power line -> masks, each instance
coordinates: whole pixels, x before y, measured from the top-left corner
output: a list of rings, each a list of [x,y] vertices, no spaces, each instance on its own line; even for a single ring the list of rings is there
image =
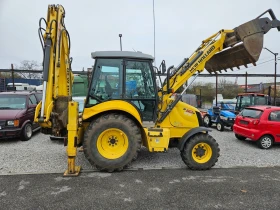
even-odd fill
[[[270,60],[265,61],[257,64],[257,66],[250,66],[250,67],[237,70],[235,71],[240,71],[252,68],[254,68],[252,67],[256,68],[264,64],[269,62],[274,61],[274,59],[270,59]]]

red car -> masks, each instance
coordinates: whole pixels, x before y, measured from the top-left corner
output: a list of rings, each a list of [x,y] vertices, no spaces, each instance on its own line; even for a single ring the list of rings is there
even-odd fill
[[[247,107],[240,112],[237,116],[233,127],[233,131],[237,139],[241,140],[245,140],[247,138],[251,139],[252,141],[256,141],[259,147],[263,149],[268,149],[275,143],[280,142],[280,107],[270,106],[250,106],[252,107]]]
[[[42,93],[21,91],[23,92],[16,91],[14,92],[1,92],[0,95],[0,139],[14,138],[19,137],[24,141],[28,140],[32,137],[32,133],[40,129],[39,124],[34,122],[35,109],[42,97]]]

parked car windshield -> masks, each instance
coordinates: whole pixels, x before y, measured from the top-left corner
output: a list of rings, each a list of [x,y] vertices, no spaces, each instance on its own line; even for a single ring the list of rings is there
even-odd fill
[[[263,112],[261,110],[253,109],[245,109],[241,111],[240,115],[244,117],[254,118],[255,119],[259,119],[261,115]]]
[[[8,95],[4,94],[6,95],[0,95],[0,109],[25,109],[26,107],[26,96],[22,95]]]

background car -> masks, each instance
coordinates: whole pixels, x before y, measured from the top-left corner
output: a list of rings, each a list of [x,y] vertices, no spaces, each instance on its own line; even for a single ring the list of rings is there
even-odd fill
[[[32,137],[32,133],[40,129],[40,125],[34,122],[35,109],[40,100],[40,93],[21,91],[16,91],[14,92],[1,92],[0,95],[0,139],[12,138],[19,137],[24,141],[28,140]]]
[[[270,106],[252,106],[244,109],[237,116],[233,128],[236,138],[240,140],[244,140],[248,138],[253,141],[256,141],[259,147],[263,149],[267,149],[271,147],[275,143],[280,142],[280,107]]]

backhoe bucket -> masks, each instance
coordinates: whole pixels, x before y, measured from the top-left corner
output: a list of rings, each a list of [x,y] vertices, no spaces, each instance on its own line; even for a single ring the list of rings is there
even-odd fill
[[[247,69],[247,64],[251,64],[255,65],[258,60],[260,55],[263,48],[263,40],[264,34],[268,32],[272,28],[277,27],[280,31],[280,21],[276,19],[274,14],[272,10],[269,10],[264,13],[255,19],[254,19],[235,28],[233,33],[229,33],[226,38],[223,51],[215,55],[206,63],[205,68],[209,73],[214,73],[218,71],[227,70],[229,67],[232,71],[234,67],[238,68],[244,65]],[[269,12],[273,20],[271,20],[268,18],[258,18],[267,12]]]

